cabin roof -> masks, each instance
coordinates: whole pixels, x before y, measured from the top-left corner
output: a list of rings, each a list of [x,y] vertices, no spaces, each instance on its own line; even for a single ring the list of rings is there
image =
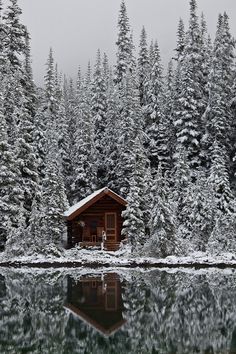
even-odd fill
[[[107,337],[119,330],[126,322],[126,320],[121,317],[119,320],[109,326],[109,328],[105,328],[101,323],[94,319],[83,311],[79,309],[71,304],[67,304],[63,307],[68,310],[72,315],[77,317],[88,325],[92,326],[94,328],[101,334]],[[111,311],[110,315],[112,319],[113,314]],[[103,314],[103,312],[101,312],[101,317]],[[108,314],[109,316],[109,311]]]
[[[103,197],[103,196],[108,195],[112,198],[117,202],[123,205],[127,205],[127,201],[123,198],[111,190],[107,187],[98,190],[94,192],[74,205],[69,208],[64,214],[65,217],[71,220],[73,217],[78,215],[88,208],[90,206]]]

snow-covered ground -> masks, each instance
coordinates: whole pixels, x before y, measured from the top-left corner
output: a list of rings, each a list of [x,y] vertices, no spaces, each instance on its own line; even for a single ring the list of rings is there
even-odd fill
[[[64,250],[59,257],[40,255],[36,255],[13,258],[8,257],[4,253],[0,254],[0,266],[6,264],[18,265],[33,264],[37,265],[44,264],[60,266],[60,265],[75,266],[87,266],[92,267],[96,266],[117,267],[138,267],[142,266],[159,267],[170,266],[168,267],[195,266],[231,266],[236,267],[236,255],[231,253],[227,253],[211,255],[202,252],[198,252],[191,254],[187,257],[182,257],[170,256],[163,259],[147,257],[142,257],[131,254],[131,249],[127,245],[124,249],[114,252],[110,252],[92,249],[80,249],[75,248],[68,250]]]

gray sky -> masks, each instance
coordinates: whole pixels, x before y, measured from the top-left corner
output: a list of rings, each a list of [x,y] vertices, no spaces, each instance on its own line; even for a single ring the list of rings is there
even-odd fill
[[[19,4],[23,11],[22,19],[30,31],[32,42],[33,67],[36,84],[42,84],[45,71],[45,66],[50,46],[53,47],[55,59],[63,72],[69,76],[75,78],[78,66],[85,70],[88,60],[93,62],[98,48],[109,55],[111,62],[115,63],[115,58],[117,31],[117,22],[120,0],[19,0]],[[171,57],[176,44],[176,32],[179,18],[182,17],[187,25],[188,21],[189,0],[126,0],[127,9],[134,35],[134,40],[137,47],[142,26],[146,27],[148,39],[157,39],[159,44],[164,64],[168,62]],[[206,17],[210,34],[214,37],[218,13],[226,11],[230,18],[231,32],[236,38],[236,0],[198,0],[198,8],[199,14],[203,11]]]

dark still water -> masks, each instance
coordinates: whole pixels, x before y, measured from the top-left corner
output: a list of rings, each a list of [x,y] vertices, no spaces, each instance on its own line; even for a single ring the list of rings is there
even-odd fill
[[[0,275],[0,353],[32,353],[55,354],[66,353],[70,354],[79,353],[97,354],[153,353],[202,353],[206,354],[221,353],[236,353],[236,273],[232,271],[217,271],[189,272],[177,271],[169,273],[164,271],[125,271],[121,273],[96,271],[96,273],[77,270],[52,271],[46,270],[40,271],[34,270],[30,271],[2,269]]]

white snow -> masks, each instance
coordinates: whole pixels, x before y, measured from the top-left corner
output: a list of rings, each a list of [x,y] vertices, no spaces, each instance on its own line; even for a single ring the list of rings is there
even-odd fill
[[[15,266],[16,264],[23,265],[38,264],[39,268],[41,263],[48,263],[48,265],[61,264],[62,267],[67,267],[66,263],[73,263],[73,266],[80,266],[93,268],[95,266],[101,268],[104,266],[115,267],[124,267],[135,266],[135,268],[149,266],[158,267],[159,264],[163,267],[174,266],[178,267],[185,266],[194,267],[197,265],[212,266],[217,267],[219,264],[223,264],[228,267],[236,265],[236,256],[232,253],[223,253],[213,256],[208,253],[200,252],[191,253],[188,257],[181,257],[171,256],[164,258],[156,258],[135,256],[131,251],[131,247],[127,245],[115,252],[101,251],[103,250],[87,249],[73,248],[69,250],[64,250],[59,257],[48,255],[36,255],[11,258],[7,257],[4,253],[0,254],[0,265],[9,262]]]

